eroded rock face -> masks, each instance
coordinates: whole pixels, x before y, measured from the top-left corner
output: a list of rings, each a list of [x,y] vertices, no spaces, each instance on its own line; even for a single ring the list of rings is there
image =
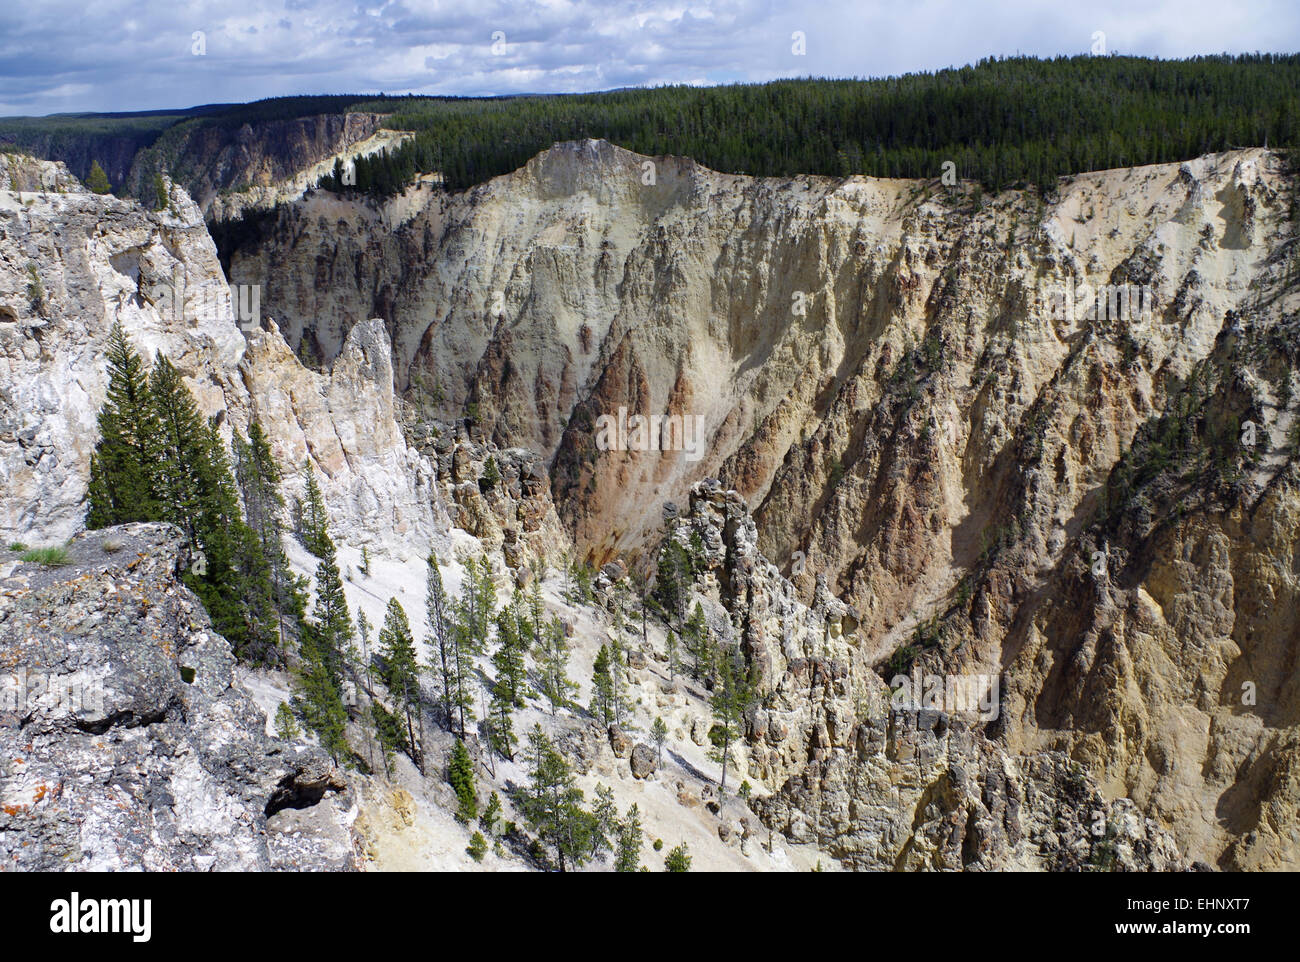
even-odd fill
[[[96,419],[107,385],[105,346],[114,320],[121,323],[135,349],[149,360],[162,351],[180,369],[204,414],[218,417],[226,439],[258,418],[284,470],[288,492],[300,489],[305,459],[314,463],[338,538],[359,544],[422,545],[447,524],[435,483],[435,466],[408,447],[397,422],[390,346],[382,323],[366,321],[354,324],[334,363],[321,374],[304,367],[287,347],[270,317],[240,321],[199,210],[180,188],[171,188],[171,209],[150,213],[134,203],[79,190],[30,192],[0,189],[0,481],[6,494],[0,506],[0,540],[38,544],[65,540],[82,527],[90,454],[98,437]],[[42,174],[59,168],[43,162],[23,161],[15,183],[40,182]],[[33,297],[33,277],[39,280],[40,298]],[[8,181],[0,167],[0,187]]]
[[[452,417],[472,403],[485,430],[502,445],[523,445],[550,456],[553,500],[582,553],[598,564],[656,542],[665,500],[684,504],[698,481],[715,476],[755,513],[755,543],[793,584],[791,599],[817,609],[824,592],[852,608],[851,643],[810,632],[751,631],[754,654],[789,691],[775,721],[800,734],[767,750],[769,776],[785,779],[829,744],[845,744],[854,719],[834,689],[864,689],[867,674],[899,657],[940,673],[987,673],[1003,679],[999,742],[1014,755],[1050,749],[1081,765],[1108,799],[1128,798],[1173,833],[1187,857],[1225,868],[1300,865],[1296,778],[1296,688],[1281,666],[1294,636],[1300,581],[1296,573],[1296,315],[1300,308],[1289,249],[1295,176],[1284,156],[1255,148],[1138,169],[1092,172],[1063,179],[1044,196],[1014,190],[983,198],[918,181],[813,178],[755,179],[718,174],[681,159],[639,157],[598,141],[557,145],[517,171],[459,195],[409,194],[378,210],[322,196],[294,207],[263,246],[235,258],[233,270],[280,285],[289,339],[317,337],[327,357],[344,340],[337,319],[373,312],[386,318],[404,387]],[[597,444],[597,418],[625,406],[630,414],[700,414],[704,453],[610,450]],[[1213,450],[1170,471],[1170,443]],[[1123,467],[1140,436],[1165,419],[1165,436]],[[1248,420],[1259,434],[1245,465],[1239,436]],[[1210,371],[1209,390],[1189,401],[1184,385]],[[1096,551],[1109,556],[1106,576],[1090,574]],[[779,660],[806,666],[786,683]],[[783,598],[762,602],[779,619]],[[1136,498],[1122,521],[1112,509]],[[710,619],[725,631],[722,603]],[[1108,286],[1098,311],[1088,301]],[[651,159],[656,183],[641,180]]]
[[[1046,436],[1063,478],[1039,537],[1049,544],[1149,414],[1162,409],[1168,384],[1208,352],[1228,313],[1279,283],[1268,266],[1289,210],[1284,158],[1253,149],[1131,171],[1107,171],[1066,178],[1045,203],[1036,193],[1007,191],[978,206],[968,191],[943,192],[921,181],[807,177],[758,179],[719,174],[681,158],[644,158],[598,140],[557,145],[510,174],[460,194],[415,189],[381,207],[320,194],[287,208],[270,234],[231,258],[234,279],[264,284],[290,344],[309,343],[327,360],[339,350],[354,317],[382,316],[393,337],[398,383],[451,422],[472,403],[486,434],[502,447],[522,446],[550,458],[555,501],[582,550],[599,563],[655,540],[663,500],[684,501],[691,483],[718,476],[756,510],[765,551],[787,571],[792,552],[803,551],[808,563],[796,582],[809,599],[819,570],[888,636],[939,590],[931,574],[978,557],[984,528],[1015,498],[1006,447],[1027,448]],[[622,408],[634,414],[699,416],[700,454],[601,450],[595,421]],[[1088,284],[1145,287],[1154,317],[1140,326],[1052,315],[1052,296]],[[643,184],[644,164],[655,164],[655,184]]]
[[[25,870],[349,870],[356,866],[351,824],[355,811],[348,783],[319,749],[291,746],[265,735],[266,717],[234,681],[234,659],[228,643],[213,631],[201,603],[176,577],[187,561],[180,532],[169,525],[135,524],[81,534],[70,543],[71,564],[55,568],[20,562],[11,551],[0,557],[0,829],[0,860],[5,868]]]
[[[555,561],[572,546],[552,503],[548,469],[542,456],[522,448],[500,448],[486,437],[475,423],[465,418],[450,425],[412,418],[407,425],[414,447],[436,464],[438,482],[450,523],[476,537],[489,551],[499,548],[518,585],[524,588],[533,575],[531,564],[549,558]]]
[[[692,488],[689,508],[670,534],[684,545],[696,544],[698,601],[714,607],[713,634],[739,642],[755,672],[760,697],[745,719],[745,743],[736,751],[738,774],[770,788],[753,803],[766,825],[800,843],[814,843],[854,869],[948,870],[1037,869],[1178,870],[1188,866],[1166,825],[1144,815],[1130,798],[1106,798],[1083,768],[1056,751],[1011,751],[998,733],[996,713],[972,702],[970,711],[926,710],[898,698],[863,656],[856,611],[833,597],[821,579],[811,608],[799,601],[793,585],[758,552],[756,527],[739,494],[709,480]]]

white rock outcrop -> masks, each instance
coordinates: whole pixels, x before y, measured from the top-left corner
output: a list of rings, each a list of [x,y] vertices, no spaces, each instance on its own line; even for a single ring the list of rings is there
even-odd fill
[[[397,423],[390,346],[382,322],[355,323],[340,354],[325,374],[306,369],[286,346],[274,322],[237,322],[234,302],[199,210],[182,189],[172,186],[170,209],[150,213],[135,203],[85,192],[59,165],[8,155],[0,158],[0,186],[71,182],[62,190],[0,190],[0,491],[0,539],[36,544],[65,541],[82,527],[90,456],[97,439],[96,418],[107,387],[105,347],[113,322],[120,322],[136,349],[149,358],[162,351],[179,367],[204,413],[217,417],[227,439],[258,418],[286,472],[286,494],[294,491],[308,457],[319,473],[336,535],[344,542],[424,544],[447,525],[435,491],[435,466],[408,447]]]

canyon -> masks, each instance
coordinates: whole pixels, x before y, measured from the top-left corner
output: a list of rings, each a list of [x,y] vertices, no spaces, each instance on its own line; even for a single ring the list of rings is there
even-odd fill
[[[735,771],[755,789],[751,806],[706,795],[708,690],[665,675],[665,626],[646,632],[637,723],[665,714],[682,758],[671,785],[626,771],[621,740],[579,718],[545,722],[579,756],[588,790],[598,777],[646,807],[655,833],[682,832],[711,867],[897,869],[1294,869],[1300,866],[1299,776],[1300,504],[1294,379],[1300,348],[1295,172],[1284,154],[1250,148],[1164,165],[1076,174],[1044,192],[859,177],[754,178],[714,172],[684,157],[642,157],[600,140],[557,144],[514,172],[457,193],[426,179],[386,202],[311,189],[305,172],[401,138],[367,116],[325,130],[309,151],[284,149],[283,130],[249,130],[239,151],[172,183],[165,211],[72,187],[46,190],[50,161],[0,157],[0,541],[83,545],[96,578],[123,577],[82,528],[108,330],[117,321],[145,354],[166,353],[227,440],[259,421],[294,493],[309,461],[322,484],[352,603],[378,620],[389,595],[420,612],[424,558],[435,550],[458,584],[457,551],[488,551],[504,585],[541,576],[549,606],[574,627],[577,677],[584,681],[629,577],[649,575],[664,540],[702,548],[691,589],[716,635],[736,639],[760,677],[761,706],[746,717]],[[419,834],[434,865],[450,865],[460,829],[432,803],[441,796],[410,768],[395,788],[336,773],[312,812],[323,862],[410,868],[409,837]],[[998,680],[996,718],[898,705],[896,679],[912,672]],[[698,419],[703,455],[599,444],[600,419],[620,413]],[[0,557],[4,639],[35,638],[29,565]],[[1151,314],[1053,310],[1054,299],[1081,286],[1134,286],[1150,296]],[[567,603],[553,571],[567,554],[600,568],[594,606]],[[3,772],[14,801],[0,834],[25,839],[39,778]],[[171,311],[149,294],[178,271],[215,311]],[[270,714],[287,679],[236,674],[232,685]],[[142,532],[139,554],[161,570],[181,562],[163,532]],[[261,321],[241,327],[226,282],[260,289]],[[206,218],[246,216],[249,230],[215,245]],[[250,840],[238,858],[264,866],[277,857]],[[48,746],[85,734],[51,722]],[[261,773],[260,793],[295,768]],[[200,646],[178,617],[167,631]],[[490,457],[504,480],[483,485]],[[364,546],[375,573],[357,574]]]

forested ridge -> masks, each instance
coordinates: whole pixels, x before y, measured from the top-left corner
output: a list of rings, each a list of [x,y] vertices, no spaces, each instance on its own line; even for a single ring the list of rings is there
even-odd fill
[[[212,124],[223,128],[332,113],[371,112],[390,114],[386,127],[416,132],[416,138],[398,150],[357,161],[354,184],[344,185],[340,171],[323,185],[383,196],[399,191],[418,172],[441,172],[449,189],[462,189],[515,169],[556,142],[599,137],[644,155],[684,155],[718,171],[764,176],[804,174],[929,178],[941,175],[945,161],[953,161],[957,175],[994,190],[1015,185],[1049,186],[1058,176],[1089,170],[1177,161],[1220,150],[1251,146],[1300,147],[1300,54],[1257,54],[1159,60],[1126,56],[986,59],[973,66],[873,80],[797,79],[713,87],[676,86],[585,94],[481,98],[339,95],[274,98],[245,105],[213,106],[149,114],[93,114],[0,120],[0,144],[50,154],[80,136],[97,143],[126,136],[138,151],[156,145],[163,153],[183,127]]]
[[[463,188],[515,169],[555,142],[599,137],[644,155],[684,155],[718,171],[764,176],[810,175],[938,178],[945,160],[954,162],[957,175],[996,189],[1017,184],[1050,185],[1056,177],[1079,171],[1183,160],[1213,151],[1250,146],[1294,147],[1300,142],[1300,56],[1263,54],[1164,61],[1128,57],[1016,58],[986,60],[975,66],[878,80],[787,80],[758,85],[640,89],[583,95],[489,99],[416,99],[356,104],[354,110],[394,111],[387,126],[417,132],[414,141],[395,152],[357,162],[355,189],[383,195],[398,189],[419,171],[441,171],[451,189]]]

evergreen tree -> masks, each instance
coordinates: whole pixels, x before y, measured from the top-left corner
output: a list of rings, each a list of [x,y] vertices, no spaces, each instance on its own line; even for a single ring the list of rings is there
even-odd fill
[[[471,822],[477,816],[477,799],[474,782],[473,763],[463,741],[457,737],[454,743],[448,769],[448,780],[458,798],[457,819],[465,823]]]
[[[302,650],[303,662],[299,672],[299,686],[301,694],[300,711],[309,729],[316,733],[322,746],[337,765],[349,754],[346,736],[346,710],[338,686],[332,677],[321,652],[321,647],[314,637],[316,633],[316,626],[306,625],[304,631]]]
[[[158,433],[158,425],[149,392],[147,373],[142,359],[131,347],[120,322],[115,321],[110,332],[107,351],[109,380],[105,402],[98,415],[100,439],[91,455],[87,526],[94,529],[129,522],[160,520],[163,515],[154,495],[155,460],[152,446]]]
[[[638,806],[634,803],[628,810],[619,828],[615,865],[615,872],[636,872],[640,870],[640,855],[643,844],[643,828]]]
[[[335,554],[333,542],[328,532],[328,512],[310,460],[304,462],[305,481],[304,496],[300,504],[300,529],[298,533],[303,546],[318,558],[322,559]]]
[[[524,640],[520,630],[517,604],[513,604],[498,613],[497,648],[492,657],[495,677],[490,687],[491,700],[489,710],[493,746],[504,758],[513,759],[515,746],[518,741],[513,728],[513,712],[516,706],[523,706],[524,658]]]
[[[275,723],[277,735],[282,741],[294,741],[301,735],[292,710],[287,703],[281,702],[277,708],[275,719]]]
[[[614,631],[609,646],[609,675],[611,687],[612,702],[616,723],[626,728],[635,728],[631,720],[633,705],[627,692],[628,684],[628,674],[626,653],[622,638],[622,616],[616,612]]]
[[[154,497],[161,506],[162,519],[175,524],[185,535],[195,561],[183,580],[201,598],[217,631],[230,641],[238,654],[247,660],[264,661],[274,649],[276,635],[269,570],[258,550],[256,537],[241,518],[234,479],[215,421],[203,419],[178,370],[160,353],[149,378],[149,391],[158,431],[148,443],[155,467],[153,478]]]
[[[650,730],[652,740],[656,748],[657,758],[657,767],[662,767],[662,751],[669,732],[667,726],[661,717],[657,716],[654,721]]]
[[[685,622],[693,576],[689,555],[686,549],[670,532],[660,547],[655,587],[655,596],[677,629],[681,631]]]
[[[498,793],[494,790],[490,796],[488,803],[479,819],[481,827],[492,836],[499,836],[502,832],[504,818],[502,805]]]
[[[513,760],[518,740],[513,724],[514,702],[508,686],[498,668],[497,676],[490,685],[490,699],[488,709],[488,733],[491,746],[505,759]]]
[[[466,852],[473,858],[475,862],[482,862],[487,852],[487,842],[481,832],[476,831],[472,834],[470,843],[467,847]]]
[[[99,420],[101,438],[92,457],[87,523],[93,527],[137,521],[167,521],[176,525],[186,538],[193,563],[183,580],[201,598],[217,631],[227,638],[243,660],[272,661],[279,637],[273,568],[257,534],[241,517],[238,490],[215,421],[205,421],[177,369],[161,354],[147,378],[142,361],[130,346],[120,325],[115,323],[109,338],[109,389]]]
[[[370,648],[370,640],[372,628],[364,611],[359,609],[356,618],[356,636],[360,646],[350,644],[348,653],[351,672],[356,679],[360,680],[366,694],[368,704],[366,710],[358,712],[365,744],[367,766],[373,771],[374,767],[373,749],[377,735],[377,727],[375,722],[374,673]],[[385,771],[389,770],[387,754],[385,756]]]
[[[270,584],[269,602],[275,626],[276,646],[280,653],[286,649],[286,630],[296,637],[307,605],[299,581],[293,574],[283,547],[283,522],[284,502],[279,490],[283,475],[271,451],[269,442],[259,423],[255,421],[249,425],[249,435],[246,441],[236,434],[234,438],[234,472],[244,509],[245,522],[256,537],[256,571],[250,573],[249,578],[268,577]]]
[[[341,688],[343,682],[346,650],[353,637],[353,625],[335,556],[332,550],[318,564],[315,577],[316,587],[315,605],[312,613],[316,624],[315,641],[320,649],[321,656],[336,686]]]
[[[105,172],[96,159],[92,161],[92,165],[85,181],[85,186],[94,193],[102,195],[109,193],[111,187]]]
[[[510,699],[516,706],[523,707],[526,684],[526,656],[527,640],[525,636],[526,622],[521,616],[522,596],[517,592],[511,604],[500,611],[497,616],[497,649],[493,659],[499,678],[504,684]]]
[[[430,553],[426,561],[426,607],[427,621],[431,636],[430,641],[435,652],[437,665],[440,669],[438,680],[438,689],[442,696],[445,719],[449,729],[454,725],[453,704],[459,709],[460,703],[458,696],[459,688],[454,634],[455,627],[451,622],[451,605],[444,588],[436,554]],[[460,724],[463,732],[464,724],[463,718]]]
[[[568,706],[579,686],[568,677],[569,648],[563,623],[557,617],[553,617],[543,633],[542,649],[537,654],[541,693],[549,702],[552,715],[561,707]]]
[[[545,630],[545,604],[541,593],[540,577],[532,582],[529,590],[527,608],[527,618],[528,632],[532,647],[534,651],[539,651],[543,643],[543,634]]]
[[[474,640],[474,652],[480,656],[487,651],[492,627],[495,618],[497,601],[495,576],[487,556],[483,553],[476,564],[472,563],[468,566],[466,574],[468,581],[468,597],[472,602],[467,609],[470,614],[470,624]]]
[[[698,679],[713,676],[713,646],[706,619],[701,605],[698,601],[690,618],[685,627],[684,636],[687,650],[692,659],[692,675]]]
[[[596,788],[596,801],[593,807],[592,857],[596,858],[604,851],[611,850],[618,835],[619,827],[618,813],[612,788],[599,783]]]
[[[593,663],[592,692],[592,699],[589,710],[602,726],[609,726],[615,722],[615,705],[611,661],[608,645],[602,644]]]
[[[462,608],[458,601],[454,607],[455,618],[451,630],[451,657],[449,663],[449,698],[451,709],[458,722],[458,733],[462,738],[466,736],[468,724],[475,719],[473,707],[473,669],[475,652],[475,637]]]
[[[216,507],[210,500],[215,492],[205,489],[205,465],[208,455],[209,436],[203,419],[180,374],[167,358],[159,354],[150,376],[150,394],[157,419],[157,431],[150,441],[156,465],[155,489],[163,506],[163,518],[178,526],[185,534],[192,548],[200,548],[200,529],[212,526],[212,519],[203,517],[204,510]]]
[[[681,843],[670,851],[665,860],[665,872],[689,872],[692,860],[686,843]]]
[[[391,598],[387,606],[384,623],[379,634],[379,642],[385,669],[384,682],[406,723],[408,743],[411,749],[411,758],[423,773],[423,765],[414,730],[414,719],[420,710],[419,687],[419,667],[409,622],[404,610],[396,598]]]
[[[725,782],[733,742],[741,736],[744,714],[751,702],[752,690],[740,651],[737,647],[719,659],[718,674],[711,702],[713,724],[710,735],[713,746],[709,756],[721,764],[720,795],[725,795]]]
[[[577,786],[569,765],[546,737],[538,723],[530,734],[527,758],[530,783],[523,793],[520,808],[528,824],[543,843],[553,848],[559,870],[564,873],[569,866],[580,867],[589,857],[595,818],[582,809],[583,793]]]
[[[677,674],[680,670],[679,645],[677,635],[670,627],[667,632],[665,644],[670,676],[670,680],[675,680]]]
[[[626,669],[621,647],[615,639],[600,648],[593,665],[591,713],[605,726],[613,724],[629,725],[630,704],[625,695]]]

